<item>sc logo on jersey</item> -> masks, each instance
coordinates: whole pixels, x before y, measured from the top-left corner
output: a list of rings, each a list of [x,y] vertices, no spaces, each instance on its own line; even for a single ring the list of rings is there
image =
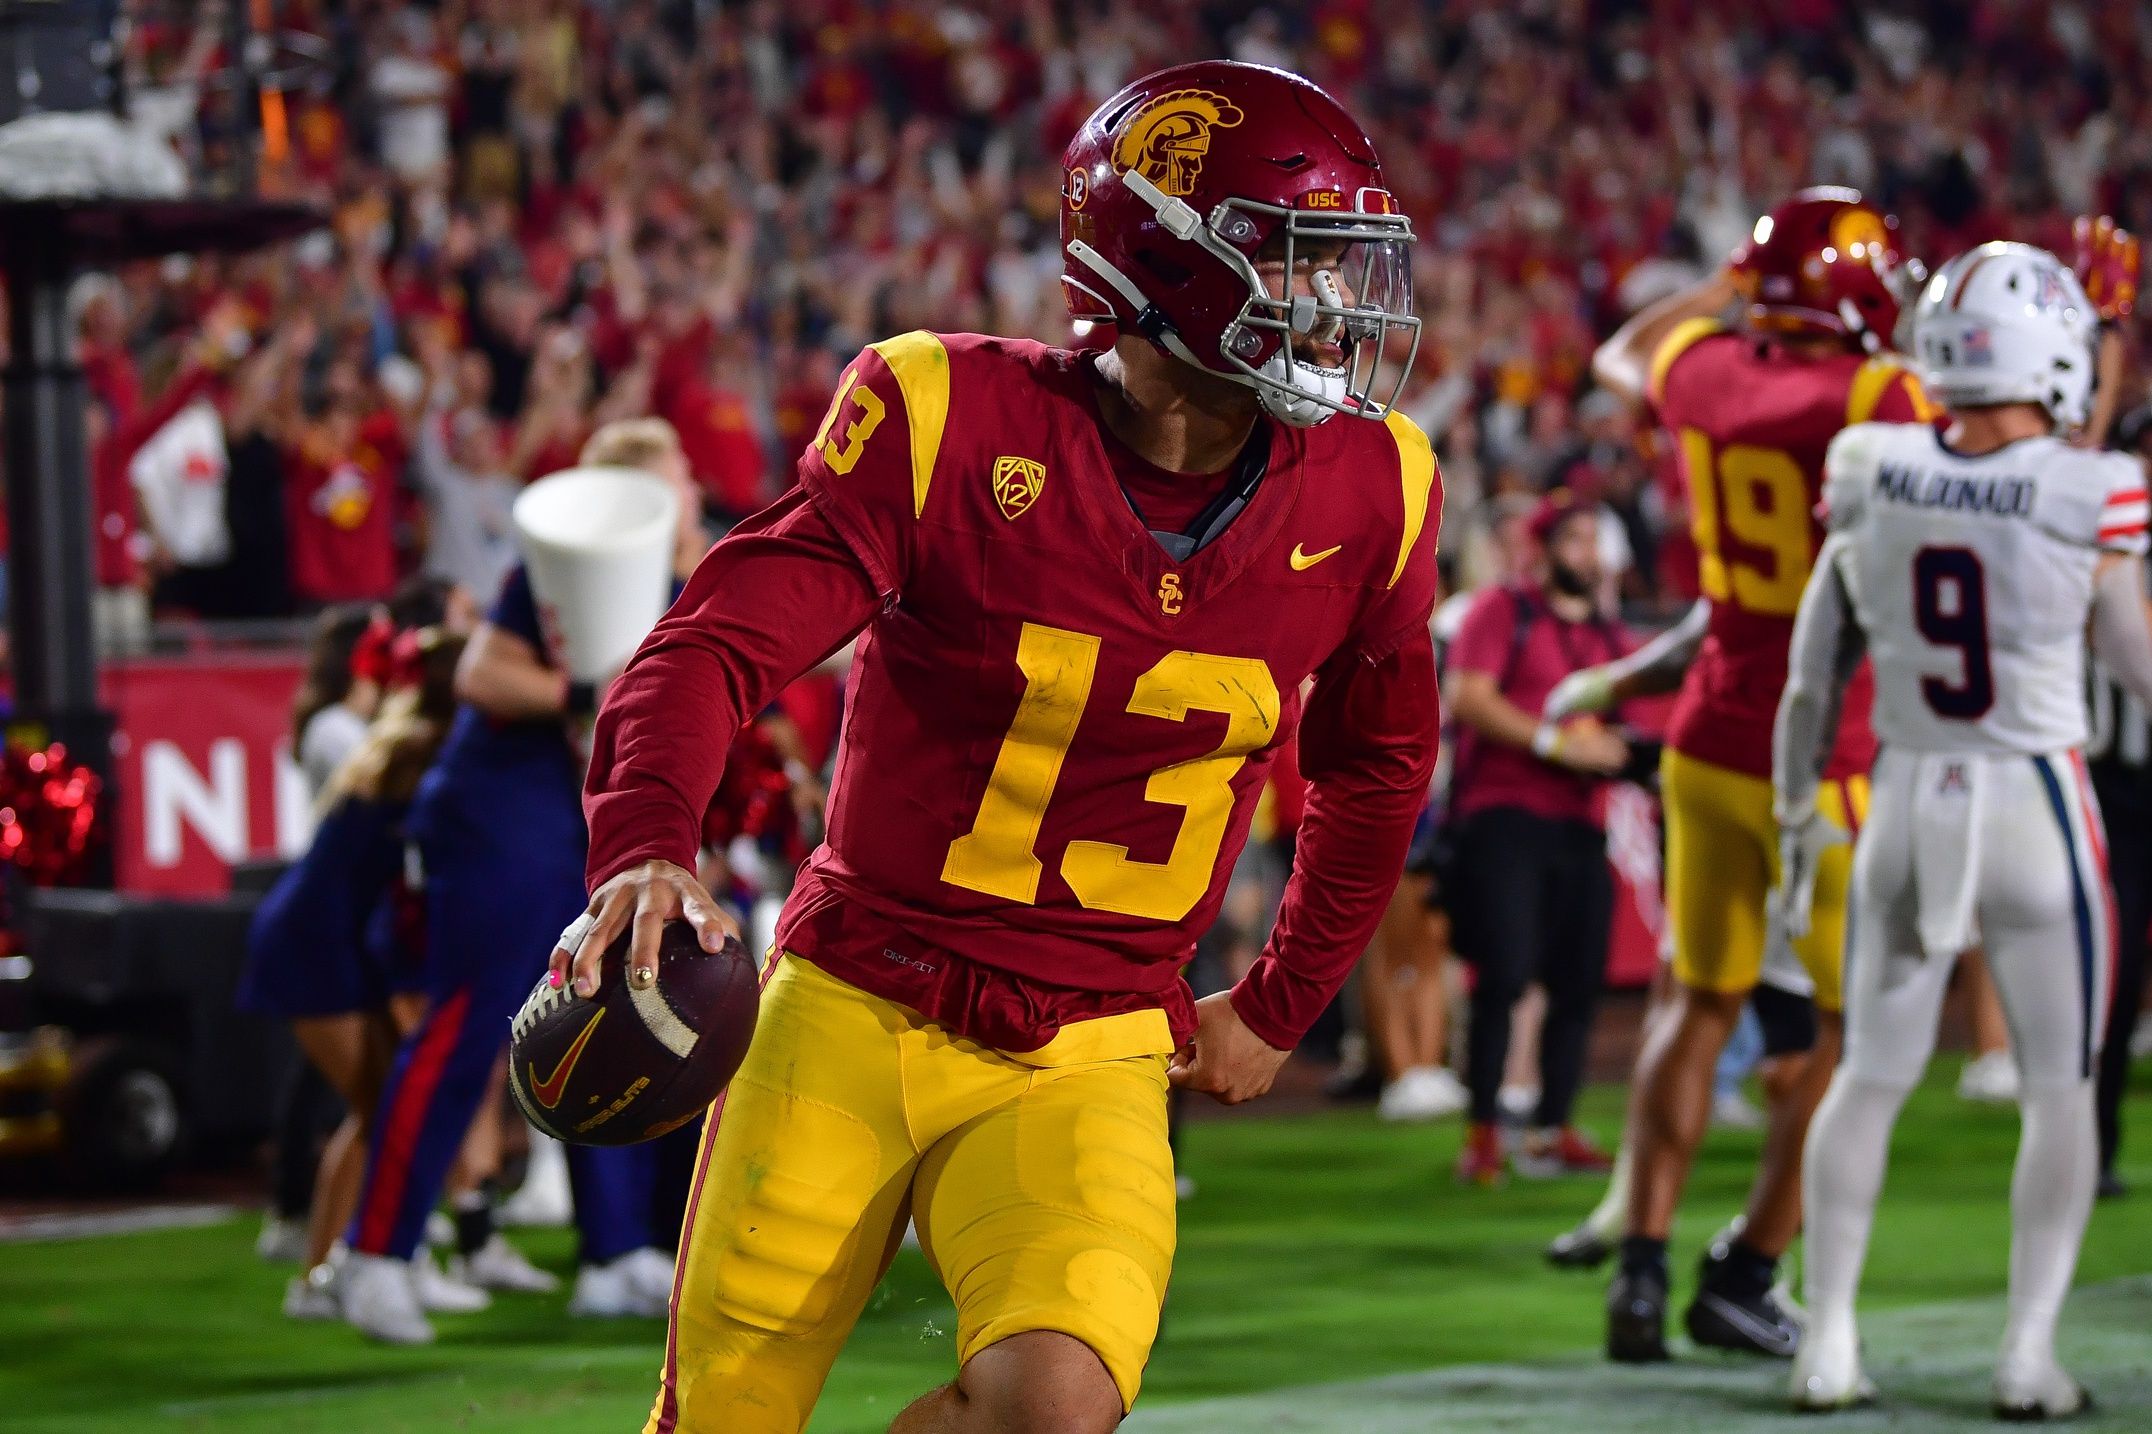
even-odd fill
[[[1177,615],[1181,612],[1184,596],[1180,575],[1174,572],[1168,572],[1163,575],[1156,595],[1159,601],[1161,613],[1167,616]]]
[[[1036,460],[1013,456],[1004,456],[996,458],[992,473],[992,492],[1004,518],[1013,521],[1032,506],[1042,492],[1046,474],[1045,466]]]

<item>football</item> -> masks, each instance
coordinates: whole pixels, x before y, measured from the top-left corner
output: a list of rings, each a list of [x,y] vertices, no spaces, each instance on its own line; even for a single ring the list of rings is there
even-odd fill
[[[512,1021],[509,1079],[517,1104],[535,1127],[563,1142],[618,1146],[655,1138],[687,1122],[712,1103],[741,1064],[754,1033],[760,986],[758,964],[733,937],[716,954],[704,952],[686,921],[672,921],[664,927],[657,978],[646,990],[632,990],[624,972],[632,933],[616,937],[603,954],[598,991],[588,1000],[542,979]]]

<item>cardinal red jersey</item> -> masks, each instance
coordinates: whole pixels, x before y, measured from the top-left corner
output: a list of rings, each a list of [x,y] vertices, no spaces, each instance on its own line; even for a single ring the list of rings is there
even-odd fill
[[[1933,413],[1917,382],[1894,355],[1798,356],[1768,340],[1728,330],[1712,319],[1695,319],[1673,329],[1654,355],[1648,391],[1662,423],[1674,437],[1690,510],[1701,594],[1713,603],[1707,636],[1677,698],[1667,737],[1669,746],[1701,761],[1768,779],[1772,730],[1787,675],[1787,655],[1795,615],[1824,532],[1818,514],[1825,449],[1841,428],[1863,421],[1927,421]],[[1869,719],[1873,683],[1865,662],[1848,688],[1830,774],[1867,771],[1876,747]]]
[[[393,415],[382,413],[364,419],[347,451],[328,439],[325,428],[306,429],[286,456],[285,510],[290,542],[291,590],[303,601],[318,603],[379,600],[388,597],[399,576],[392,507],[396,497],[396,476],[404,459],[403,442]]]
[[[1190,559],[1172,560],[1123,496],[1095,405],[1091,355],[1019,341],[915,332],[875,345],[850,366],[800,470],[802,484],[890,605],[861,638],[823,848],[807,863],[778,939],[871,990],[886,983],[846,963],[931,963],[937,950],[1051,986],[1099,992],[1187,1017],[1180,970],[1214,917],[1273,760],[1300,718],[1303,681],[1327,663],[1381,659],[1427,629],[1442,495],[1427,438],[1401,415],[1380,423],[1344,416],[1307,430],[1266,420],[1269,468],[1245,510]],[[861,920],[897,936],[861,951]]]

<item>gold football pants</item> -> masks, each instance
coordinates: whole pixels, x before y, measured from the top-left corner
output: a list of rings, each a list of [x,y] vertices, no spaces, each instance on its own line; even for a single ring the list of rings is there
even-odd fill
[[[1151,1010],[1074,1024],[1043,1050],[1018,1057],[982,1047],[786,954],[764,993],[753,1047],[708,1124],[688,1209],[661,1390],[645,1434],[795,1434],[804,1427],[832,1363],[899,1243],[908,1217],[957,1307],[958,1362],[1017,1332],[1052,1329],[1079,1338],[1095,1351],[1132,1406],[1157,1326],[1175,1241],[1175,1177],[1167,1141],[1164,1015]]]

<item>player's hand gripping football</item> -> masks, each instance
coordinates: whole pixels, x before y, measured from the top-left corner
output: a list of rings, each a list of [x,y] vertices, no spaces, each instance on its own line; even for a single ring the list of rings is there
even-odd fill
[[[2084,215],[2073,220],[2073,266],[2102,322],[2114,323],[2133,314],[2140,273],[2140,242],[2131,232],[2116,225],[2112,217]]]
[[[1788,940],[1797,940],[1807,935],[1811,926],[1814,889],[1821,858],[1830,848],[1848,840],[1847,833],[1811,804],[1802,813],[1780,816],[1780,882],[1772,896],[1769,915]]]
[[[661,934],[667,920],[684,919],[693,928],[704,952],[719,952],[727,936],[739,937],[739,928],[691,872],[669,862],[651,860],[614,876],[593,894],[585,913],[564,931],[549,961],[549,980],[556,987],[571,979],[576,996],[588,998],[598,990],[602,955],[621,931],[633,926],[627,977],[632,988],[647,989],[656,979]]]
[[[1254,1099],[1266,1093],[1290,1053],[1271,1046],[1252,1031],[1233,1008],[1228,992],[1219,992],[1196,1002],[1197,1029],[1189,1042],[1173,1055],[1168,1072],[1172,1084],[1209,1094],[1223,1104],[1232,1105]]]

